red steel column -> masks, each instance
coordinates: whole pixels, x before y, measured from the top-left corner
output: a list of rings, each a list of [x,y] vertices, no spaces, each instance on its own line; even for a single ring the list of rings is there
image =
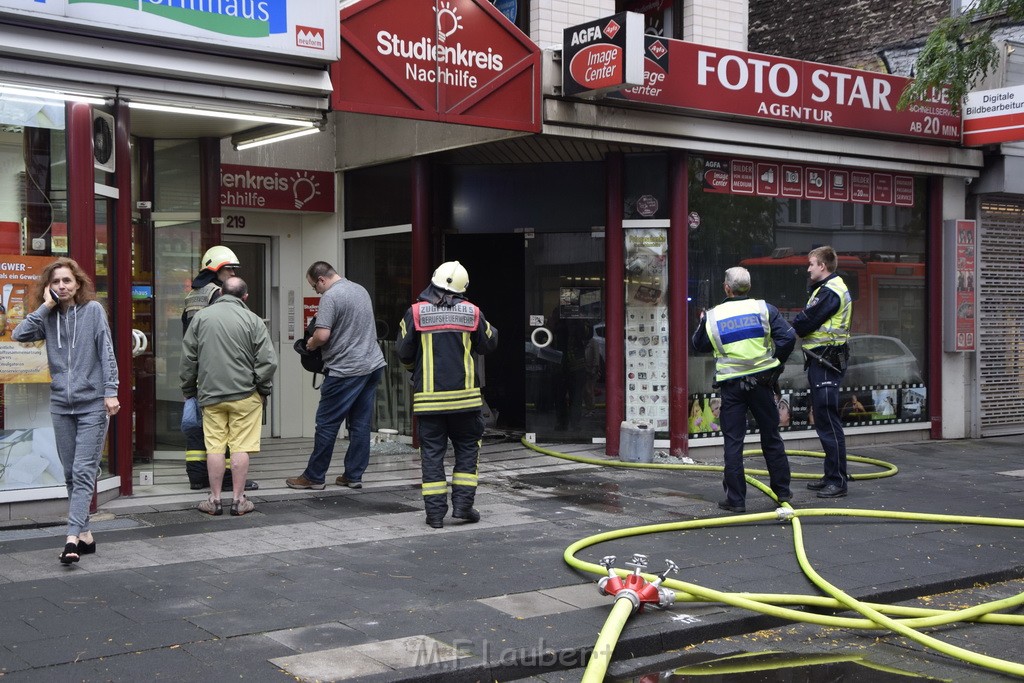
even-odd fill
[[[927,291],[932,293],[928,302],[928,354],[927,396],[931,422],[930,435],[933,439],[942,439],[942,371],[943,349],[942,340],[943,326],[942,319],[944,307],[942,277],[943,251],[942,247],[943,239],[943,177],[934,175],[928,180],[929,194],[927,265]]]
[[[114,473],[120,476],[120,494],[127,496],[133,493],[133,420],[134,410],[132,338],[132,237],[131,182],[132,176],[130,142],[130,115],[127,103],[119,102],[115,112],[115,182],[120,197],[114,201],[113,225],[111,232],[112,252],[111,265],[112,313],[115,356],[119,371],[119,414],[112,421],[115,451]]]
[[[410,302],[414,302],[424,287],[433,270],[434,256],[432,252],[431,215],[431,184],[430,161],[425,157],[418,157],[412,160],[411,182],[412,188],[412,227],[411,231],[412,251]],[[419,448],[417,421],[413,415],[412,426],[413,446]]]
[[[624,417],[625,364],[624,359],[624,311],[625,305],[623,203],[622,192],[624,172],[624,154],[616,152],[608,155],[606,159],[605,297],[606,351],[605,387],[606,391],[606,455],[618,457],[620,445],[620,425]]]
[[[680,457],[686,455],[688,448],[688,348],[689,344],[688,311],[688,159],[686,152],[677,150],[670,153],[670,219],[668,245],[670,294],[668,298],[669,328],[669,427],[670,455]]]
[[[220,244],[222,236],[220,193],[220,140],[216,138],[199,138],[200,160],[200,213],[201,217],[200,236],[201,248],[200,255],[213,246]]]
[[[94,281],[96,274],[96,241],[94,187],[94,167],[92,125],[92,108],[90,104],[81,102],[69,102],[66,106],[67,161],[68,173],[68,214],[69,254]]]
[[[412,246],[412,261],[410,301],[414,301],[423,288],[433,271],[434,256],[432,252],[431,217],[431,189],[429,160],[424,157],[416,157],[412,163],[412,228],[411,232]]]

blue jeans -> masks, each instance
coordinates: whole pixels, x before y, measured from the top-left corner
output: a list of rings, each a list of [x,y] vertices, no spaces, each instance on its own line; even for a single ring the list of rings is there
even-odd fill
[[[369,460],[370,432],[377,388],[385,368],[380,368],[367,375],[350,377],[326,377],[320,389],[321,397],[318,405],[313,449],[303,476],[314,483],[324,483],[333,455],[334,447],[342,421],[347,420],[349,436],[349,445],[345,457],[344,477],[350,481],[360,482]]]

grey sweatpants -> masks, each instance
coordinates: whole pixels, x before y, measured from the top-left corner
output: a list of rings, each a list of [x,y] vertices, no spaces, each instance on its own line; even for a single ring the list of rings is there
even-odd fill
[[[76,415],[51,414],[55,435],[56,446],[64,471],[69,500],[67,536],[77,536],[89,529],[89,511],[99,471],[102,452],[109,421],[107,413],[103,410]]]

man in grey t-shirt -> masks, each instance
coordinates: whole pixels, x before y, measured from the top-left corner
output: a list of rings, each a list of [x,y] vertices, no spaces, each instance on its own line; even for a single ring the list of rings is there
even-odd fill
[[[335,443],[342,421],[347,419],[350,443],[346,453],[344,473],[336,478],[337,485],[361,489],[361,479],[369,461],[370,430],[377,388],[387,364],[377,343],[375,320],[370,297],[365,288],[340,276],[330,264],[318,260],[310,266],[306,275],[307,281],[321,297],[316,323],[316,331],[307,343],[307,350],[321,349],[327,375],[320,389],[321,395],[317,410],[314,444],[306,469],[300,476],[287,479],[286,484],[291,488],[324,490]]]

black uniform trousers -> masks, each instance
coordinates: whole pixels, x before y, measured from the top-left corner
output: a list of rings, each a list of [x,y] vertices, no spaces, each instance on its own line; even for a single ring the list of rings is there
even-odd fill
[[[475,500],[479,446],[484,430],[483,418],[479,408],[469,412],[434,414],[416,414],[421,451],[422,487],[425,508],[428,518],[443,518],[448,512],[446,480],[444,461],[449,438],[453,446],[455,459],[452,477],[451,496],[453,509],[457,511],[472,508]]]
[[[816,360],[810,359],[808,367],[808,382],[810,387],[812,408],[815,429],[825,454],[824,465],[824,484],[846,488],[848,478],[845,436],[840,415],[840,388],[844,373],[829,369]]]
[[[762,453],[769,472],[771,490],[781,499],[791,498],[790,482],[791,472],[783,441],[779,432],[779,413],[771,387],[749,382],[748,388],[744,388],[745,383],[735,379],[721,382],[722,403],[720,416],[722,433],[724,438],[724,472],[723,485],[729,505],[740,507],[745,505],[746,485],[743,461],[743,443],[747,428],[746,414],[748,409],[756,421],[759,430]]]
[[[190,487],[194,490],[210,487],[207,465],[207,454],[204,437],[201,431],[197,434],[184,433],[186,438],[186,472],[190,483]],[[222,486],[224,491],[230,491],[233,485],[231,469],[230,453],[226,453],[226,467]]]

